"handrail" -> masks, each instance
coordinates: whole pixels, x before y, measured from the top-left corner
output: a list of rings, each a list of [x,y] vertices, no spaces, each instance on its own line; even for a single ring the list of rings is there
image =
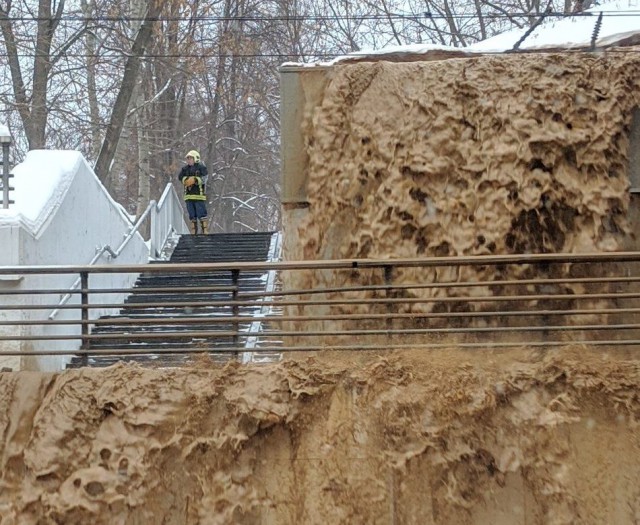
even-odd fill
[[[89,263],[89,266],[93,266],[104,253],[108,253],[110,257],[115,259],[121,254],[123,250],[133,237],[156,204],[155,201],[152,200],[138,220],[133,224],[131,229],[117,250],[114,251],[109,244],[105,245],[98,249],[96,254]],[[69,293],[76,289],[81,284],[81,277],[78,277],[74,282],[67,292],[59,302],[57,307],[49,314],[48,319],[54,319],[59,312],[61,306],[65,305],[71,298],[73,294]]]
[[[453,345],[449,342],[440,343],[433,341],[425,343],[415,342],[404,344],[395,344],[391,346],[387,344],[367,344],[357,343],[349,345],[332,345],[328,347],[323,344],[313,344],[296,346],[295,349],[288,348],[297,352],[348,351],[358,352],[400,350],[418,350],[451,349]],[[570,342],[564,341],[530,341],[526,343],[503,342],[499,341],[492,342],[490,346],[491,350],[500,349],[508,349],[516,347],[525,347],[529,349],[539,348],[548,349],[568,346],[617,347],[640,346],[640,339],[621,340],[613,339],[605,340],[577,339]],[[171,354],[175,355],[218,354],[228,354],[233,357],[239,350],[232,346],[218,347],[214,350],[203,346],[202,348],[155,348],[152,353],[156,355]],[[78,351],[71,349],[54,351],[44,350],[36,351],[0,352],[0,356],[66,356],[70,354],[85,355],[87,351]],[[92,349],[90,353],[93,356],[116,356],[139,355],[143,353],[138,349]],[[459,341],[455,343],[455,347],[461,349],[474,349],[485,350],[489,347],[486,342],[473,342]],[[261,352],[281,352],[286,349],[279,346],[261,348]]]
[[[122,252],[126,246],[138,231],[145,220],[151,211],[156,205],[156,201],[151,200],[149,204],[143,213],[133,226],[128,234],[123,241],[115,253],[111,251],[109,245],[104,247],[105,251],[109,251],[110,255],[114,258],[117,258]]]
[[[332,336],[387,335],[461,334],[478,334],[483,333],[496,334],[502,332],[547,332],[554,331],[561,332],[602,331],[640,329],[640,323],[631,323],[609,324],[599,323],[601,324],[575,325],[551,325],[547,326],[535,325],[526,325],[515,328],[507,326],[473,327],[443,327],[410,329],[364,329],[334,330],[330,332]],[[0,341],[66,341],[79,339],[77,335],[73,334],[41,336],[37,335],[17,336],[0,336]],[[108,333],[82,336],[86,341],[115,340],[127,340],[132,336],[126,333],[114,334]],[[145,340],[167,340],[184,338],[184,333],[157,333],[152,332],[144,334]],[[281,337],[292,337],[302,335],[298,330],[272,330],[267,335]],[[235,330],[221,330],[214,333],[218,337],[237,337],[245,334]],[[196,338],[202,338],[211,337],[212,331],[189,331],[189,336]],[[303,333],[307,337],[320,337],[328,333],[322,330],[308,330]],[[83,321],[83,326],[87,326],[89,321]]]
[[[418,267],[478,266],[516,264],[554,263],[640,262],[640,252],[562,253],[460,256],[384,259],[349,259],[309,260],[269,262],[198,263],[178,264],[170,263],[159,265],[52,265],[30,266],[0,266],[0,274],[31,274],[50,273],[55,274],[78,273],[85,271],[100,273],[136,273],[143,267],[145,272],[162,272],[186,268],[194,272],[205,272],[215,270],[234,268],[242,271],[255,270],[312,270],[316,269],[335,270],[371,269],[389,267],[401,268]]]
[[[52,308],[41,302],[42,292],[57,293],[44,279],[37,280],[40,288],[21,292],[38,294],[33,302],[21,299],[0,309],[28,312],[22,317],[8,315],[0,324],[0,341],[35,341],[34,345],[6,345],[0,355],[79,355],[87,360],[92,355],[224,353],[257,361],[288,352],[349,349],[435,348],[450,344],[461,347],[552,346],[581,343],[597,346],[640,346],[640,251],[591,254],[559,254],[458,257],[459,267],[494,264],[494,271],[466,272],[400,272],[402,267],[427,269],[454,264],[447,258],[334,261],[187,263],[176,264],[73,267],[32,267],[32,272],[44,275],[77,272],[83,277],[81,304],[60,305],[65,309],[76,309],[79,314],[76,320],[42,320],[30,312]],[[164,273],[176,282],[172,287],[160,286],[154,278],[136,288],[136,294],[121,304],[94,294],[113,293],[122,288],[90,287],[89,274],[108,273]],[[269,288],[268,272],[278,273],[286,288],[282,295]],[[195,287],[196,272],[206,272],[211,291]],[[91,321],[89,312],[118,309],[120,314]],[[507,264],[516,264],[528,271],[504,271]],[[0,267],[0,273],[16,273],[16,268]],[[570,267],[567,262],[583,264],[582,268]],[[616,264],[628,260],[636,264]],[[539,271],[529,265],[540,264]]]
[[[168,183],[165,188],[155,208],[156,213],[151,216],[150,257],[154,258],[162,252],[170,236],[174,233],[180,234],[187,233],[188,229],[184,217],[184,212],[182,206],[182,202],[177,193],[172,183]]]
[[[157,212],[152,217],[152,225],[150,238],[152,250],[155,246],[160,245],[160,250],[162,249],[172,231],[176,231],[173,222],[173,217],[169,217],[169,228],[164,232],[162,241],[158,243],[157,234],[154,227],[156,218],[167,206],[170,208],[166,215],[171,216],[176,201],[179,201],[175,189],[171,183],[168,183],[165,188],[158,202],[151,200],[145,210],[135,222],[119,247],[114,251],[112,247],[108,244],[98,248],[96,254],[89,263],[88,266],[93,266],[104,253],[107,253],[111,258],[115,259],[120,255],[131,240],[139,230],[144,222],[153,210]],[[57,305],[62,306],[68,302],[72,297],[72,293],[66,293]],[[69,292],[73,292],[80,284],[82,278],[78,277],[69,289]],[[47,317],[54,320],[60,309],[56,308]]]
[[[155,354],[229,353],[234,357],[257,362],[296,351],[421,348],[448,346],[495,348],[510,346],[553,346],[578,343],[599,346],[640,346],[640,251],[591,254],[558,254],[457,257],[458,266],[478,267],[479,272],[433,271],[438,266],[454,266],[450,258],[333,261],[186,263],[182,264],[30,267],[29,273],[45,275],[75,272],[81,275],[81,303],[58,305],[58,309],[77,310],[77,319],[42,320],[36,311],[48,312],[52,307],[40,291],[56,292],[43,277],[35,290],[22,289],[25,295],[0,307],[9,313],[0,323],[0,342],[15,342],[0,349],[0,355],[77,355],[76,364],[88,364],[91,356],[141,354],[143,359]],[[89,275],[116,273],[164,273],[174,284],[170,287],[151,278],[135,288],[135,294],[122,304],[101,295],[121,288],[90,287]],[[285,294],[275,293],[268,272],[282,280]],[[206,272],[208,291],[198,289],[196,272]],[[100,312],[116,310],[120,313],[90,320]],[[12,267],[0,267],[0,274],[21,271]],[[402,272],[400,268],[421,268],[429,271]],[[37,295],[34,301],[26,300],[31,292]],[[583,264],[582,269],[564,263]],[[520,265],[518,271],[504,265]]]

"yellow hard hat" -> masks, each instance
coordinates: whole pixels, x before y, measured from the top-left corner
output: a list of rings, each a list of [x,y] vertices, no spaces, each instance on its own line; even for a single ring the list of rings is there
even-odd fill
[[[196,162],[199,162],[200,160],[200,154],[195,150],[190,150],[186,155],[186,157],[193,157]]]

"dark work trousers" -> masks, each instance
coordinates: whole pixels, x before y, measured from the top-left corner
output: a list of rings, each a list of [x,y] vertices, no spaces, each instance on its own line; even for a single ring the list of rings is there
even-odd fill
[[[190,220],[195,221],[193,220],[203,219],[207,217],[206,201],[200,200],[186,200],[186,205]]]

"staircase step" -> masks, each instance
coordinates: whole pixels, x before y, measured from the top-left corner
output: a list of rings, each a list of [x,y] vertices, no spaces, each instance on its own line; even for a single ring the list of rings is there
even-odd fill
[[[112,340],[108,339],[101,340],[97,342],[93,341],[90,349],[128,350],[143,349],[148,352],[155,350],[176,349],[185,349],[204,350],[213,349],[217,347],[229,348],[234,346],[234,342],[232,337],[227,337],[213,336],[210,338],[193,338],[187,337],[161,341],[149,341],[132,338],[130,340],[116,339]],[[237,350],[243,350],[240,345]]]
[[[95,327],[92,331],[92,335],[124,333],[128,334],[145,333],[161,333],[196,332],[212,332],[213,335],[218,332],[235,330],[235,324],[230,322],[228,323],[188,324],[181,325],[177,323],[152,325],[151,324],[137,325],[102,325]],[[238,323],[239,330],[247,330],[250,323]]]
[[[198,293],[191,292],[178,295],[176,294],[147,294],[139,293],[133,294],[124,300],[126,305],[136,305],[146,303],[150,303],[165,302],[169,303],[174,302],[204,302],[208,303],[227,302],[233,298],[233,294],[229,292],[221,293]]]
[[[136,363],[140,365],[167,368],[184,366],[195,361],[202,355],[206,355],[212,362],[216,363],[225,364],[230,361],[237,359],[237,355],[229,352],[208,352],[204,354],[146,354],[110,355],[88,356],[87,361],[87,365],[84,364],[83,357],[75,355],[67,366],[69,368],[77,368],[85,366],[96,367],[104,367],[111,366],[120,362]]]
[[[169,273],[164,274],[154,273],[142,274],[139,278],[141,281],[150,282],[158,281],[159,283],[176,280],[182,280],[182,284],[186,287],[202,285],[202,282],[211,283],[217,283],[222,286],[232,283],[232,270],[195,271],[189,270],[173,270]],[[259,280],[264,276],[264,271],[250,270],[246,270],[239,273],[239,279],[246,281],[250,281],[252,279]],[[188,281],[194,277],[198,277],[197,281]]]
[[[194,355],[187,353],[172,353],[172,351],[191,349],[201,354],[204,349],[212,359],[224,362],[236,358],[237,352],[216,352],[215,348],[233,348],[237,343],[239,352],[244,350],[245,341],[258,335],[248,333],[252,322],[234,323],[224,319],[233,315],[255,317],[262,312],[261,305],[234,308],[227,303],[234,298],[234,289],[218,290],[214,288],[234,288],[232,273],[231,269],[203,272],[179,271],[141,274],[118,314],[101,316],[100,320],[171,319],[171,324],[102,324],[93,328],[92,334],[105,337],[90,341],[90,350],[114,350],[114,354],[89,355],[86,360],[79,356],[74,357],[69,367],[84,366],[85,361],[90,366],[108,366],[117,362],[125,361],[157,366],[181,366],[193,360]],[[273,232],[257,232],[245,234],[182,235],[173,251],[169,263],[267,261]],[[242,294],[260,293],[265,290],[267,272],[252,270],[238,273],[235,295],[242,301]],[[180,323],[180,317],[201,318],[198,323]],[[244,333],[235,337],[228,333],[237,329]],[[135,353],[118,354],[118,349]],[[197,331],[198,337],[186,335]],[[163,261],[153,261],[156,266]],[[169,289],[176,289],[173,295]]]
[[[173,316],[212,315],[223,315],[228,314],[233,311],[233,306],[223,301],[218,304],[215,304],[206,302],[199,306],[197,302],[186,299],[172,305],[170,302],[150,303],[137,303],[125,304],[119,314],[124,317],[134,314],[146,313],[159,315],[160,314],[165,315],[169,314]],[[238,315],[252,315],[261,309],[259,304],[248,306],[237,306],[238,312],[245,312]]]
[[[230,276],[219,277],[198,273],[187,273],[177,274],[165,274],[143,275],[137,278],[135,286],[142,288],[147,287],[180,287],[188,290],[200,287],[232,287],[234,284]],[[260,287],[264,282],[263,273],[256,276],[249,276],[245,273],[241,273],[237,283],[247,287]]]
[[[182,236],[178,244],[172,253],[171,262],[227,262],[250,261],[263,261],[267,259],[273,232],[258,232],[247,234],[226,234],[192,235]]]

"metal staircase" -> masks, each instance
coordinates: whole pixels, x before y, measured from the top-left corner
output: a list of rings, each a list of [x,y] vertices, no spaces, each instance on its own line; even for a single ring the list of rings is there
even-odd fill
[[[234,307],[228,304],[240,293],[263,292],[269,279],[264,271],[244,271],[234,276],[231,269],[205,272],[171,271],[164,273],[155,272],[140,275],[130,295],[117,315],[101,316],[101,323],[93,328],[92,335],[101,335],[100,339],[91,339],[87,355],[76,355],[67,367],[95,366],[108,366],[120,361],[127,361],[159,366],[178,366],[190,359],[189,349],[202,353],[203,349],[215,360],[227,361],[238,356],[250,342],[251,349],[255,348],[254,321],[235,322],[230,318],[259,316],[261,312],[260,304]],[[194,235],[182,235],[168,262],[173,264],[223,262],[266,261],[273,257],[275,233],[271,232]],[[239,338],[237,331],[248,334]],[[118,349],[132,353],[119,354]],[[230,352],[228,348],[237,348],[237,352]],[[99,353],[114,350],[113,354]],[[92,354],[92,349],[100,352]]]

